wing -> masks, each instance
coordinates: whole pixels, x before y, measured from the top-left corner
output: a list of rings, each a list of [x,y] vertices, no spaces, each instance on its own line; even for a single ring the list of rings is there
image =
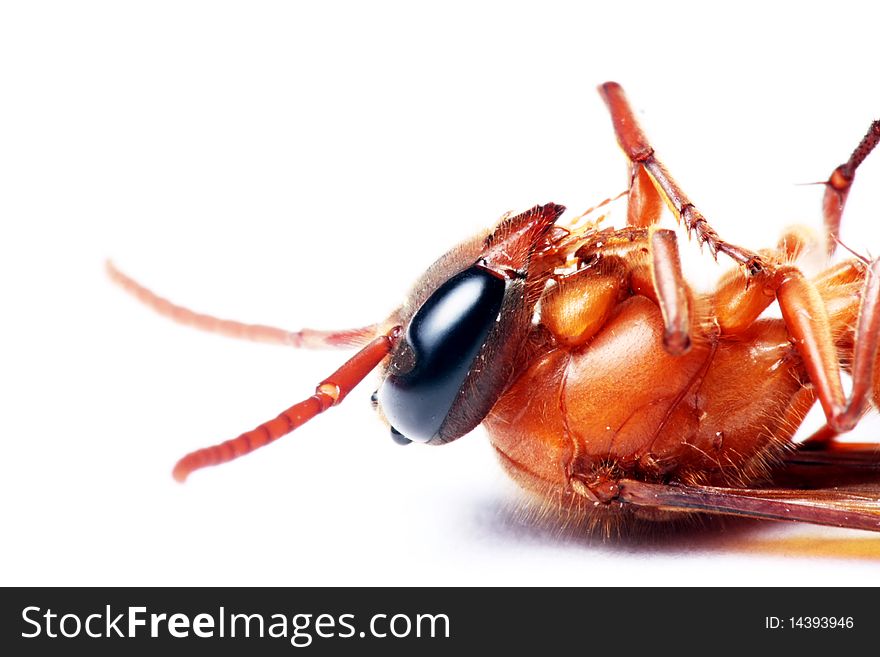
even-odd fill
[[[880,479],[880,445],[876,444],[854,443],[838,443],[830,450],[824,450],[802,449],[787,455],[785,461],[787,465],[804,465],[819,468],[843,468],[877,473],[878,482]]]
[[[619,482],[621,502],[664,510],[697,511],[762,519],[806,522],[815,524],[880,532],[880,452],[875,447],[861,450],[796,452],[791,455],[767,488],[746,488],[649,483],[626,479]]]
[[[857,490],[880,500],[880,444],[863,444],[841,443],[828,450],[803,449],[787,454],[784,463],[774,471],[771,486],[784,488],[809,489],[827,488]]]

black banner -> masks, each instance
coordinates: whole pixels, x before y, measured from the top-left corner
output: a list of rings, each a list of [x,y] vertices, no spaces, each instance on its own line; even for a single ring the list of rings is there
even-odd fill
[[[163,588],[21,588],[2,590],[2,646],[4,654],[59,654],[78,649],[89,655],[122,654],[131,649],[146,649],[166,655],[192,655],[194,650],[234,654],[351,654],[365,650],[391,654],[444,654],[463,648],[548,654],[556,650],[592,652],[612,648],[625,654],[674,650],[676,655],[742,650],[744,654],[764,654],[768,650],[795,649],[801,654],[880,646],[880,603],[876,589],[801,589],[609,588],[585,589],[511,588],[507,589],[401,588],[216,588],[185,589]]]

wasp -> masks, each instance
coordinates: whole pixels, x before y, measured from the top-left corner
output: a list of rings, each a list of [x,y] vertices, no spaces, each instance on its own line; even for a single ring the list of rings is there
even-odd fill
[[[854,255],[808,278],[795,263],[815,239],[807,230],[788,229],[775,247],[755,252],[723,240],[661,162],[641,128],[620,85],[610,82],[600,86],[619,144],[630,164],[626,226],[614,229],[581,217],[563,222],[564,206],[551,203],[502,217],[495,226],[464,241],[433,263],[415,284],[403,304],[378,324],[344,331],[287,330],[215,318],[162,299],[108,263],[109,277],[150,307],[178,322],[231,336],[306,348],[360,348],[358,352],[317,386],[314,394],[239,437],[186,454],[174,467],[173,476],[183,482],[193,471],[235,459],[278,439],[342,401],[369,374],[378,369],[380,383],[371,401],[398,444],[444,445],[483,425],[504,470],[541,501],[595,523],[610,519],[672,520],[696,513],[732,515],[880,531],[880,454],[877,445],[839,441],[871,407],[880,408],[880,261]],[[880,140],[880,121],[875,121],[852,155],[824,182],[824,251],[830,260],[836,249],[842,214],[857,168]],[[676,232],[658,226],[665,205],[699,246],[736,263],[708,293],[697,293],[683,276]],[[797,444],[792,437],[817,399],[825,415],[825,427]],[[776,302],[782,317],[768,317],[764,311]],[[845,394],[841,376],[852,376],[852,390]]]

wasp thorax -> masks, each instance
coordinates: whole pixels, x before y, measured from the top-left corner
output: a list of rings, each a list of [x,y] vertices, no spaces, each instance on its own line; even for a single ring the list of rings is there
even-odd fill
[[[379,402],[395,433],[412,441],[428,442],[437,437],[453,406],[476,359],[499,315],[505,293],[506,282],[497,274],[475,264],[452,277],[438,288],[415,313],[405,330],[405,334],[394,354],[386,378],[379,391]]]

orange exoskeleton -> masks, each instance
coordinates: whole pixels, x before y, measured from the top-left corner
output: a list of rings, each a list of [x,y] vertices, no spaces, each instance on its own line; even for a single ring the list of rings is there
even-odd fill
[[[880,407],[880,370],[875,366],[880,342],[880,263],[853,256],[808,279],[794,263],[808,241],[805,231],[789,230],[775,248],[756,252],[723,241],[663,166],[640,128],[619,84],[601,85],[619,143],[631,165],[626,227],[612,230],[581,219],[562,222],[563,207],[552,203],[502,218],[493,229],[469,239],[436,261],[416,284],[404,304],[380,323],[347,331],[289,331],[213,318],[164,301],[108,264],[109,276],[148,305],[182,323],[235,336],[306,347],[363,347],[354,357],[318,385],[314,394],[268,422],[229,441],[187,454],[173,470],[181,482],[195,469],[228,461],[269,443],[341,401],[369,372],[379,368],[381,382],[372,400],[398,443],[444,444],[483,424],[503,466],[517,482],[553,507],[589,520],[633,517],[661,520],[699,512],[799,521],[880,531],[880,495],[840,484],[880,481],[880,455],[877,446],[839,442],[871,406]],[[728,256],[739,266],[723,275],[711,293],[696,293],[682,275],[676,233],[658,226],[664,204],[710,254]],[[826,184],[824,210],[827,255],[834,253],[843,208],[857,168],[880,140],[880,122],[875,122],[848,161],[835,169]],[[819,400],[827,425],[799,445],[791,440],[814,401]],[[852,391],[844,394],[841,373],[852,375]],[[761,316],[776,301],[782,318]]]

